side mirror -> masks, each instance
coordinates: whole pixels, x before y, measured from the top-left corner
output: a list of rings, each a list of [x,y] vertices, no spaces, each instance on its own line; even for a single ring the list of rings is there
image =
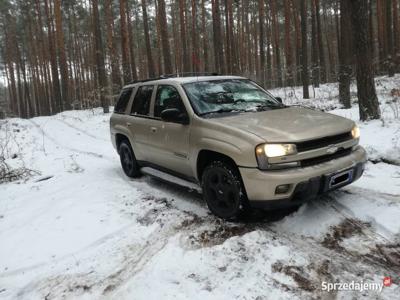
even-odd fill
[[[281,97],[275,97],[275,98],[279,103],[283,103],[283,101]]]
[[[188,116],[184,113],[182,113],[179,109],[173,108],[169,109],[166,109],[161,112],[161,119],[166,122],[171,122],[178,123],[186,125],[189,124],[189,120]]]

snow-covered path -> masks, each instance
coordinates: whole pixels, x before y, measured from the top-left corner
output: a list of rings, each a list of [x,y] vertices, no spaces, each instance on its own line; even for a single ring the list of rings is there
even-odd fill
[[[146,177],[133,181],[124,176],[119,164],[119,160],[109,140],[108,116],[96,111],[65,112],[56,116],[35,118],[31,120],[9,119],[0,123],[1,145],[8,163],[15,167],[24,166],[42,173],[22,181],[0,184],[0,298],[9,299],[170,299],[224,299],[235,298],[242,299],[359,298],[363,296],[372,298],[393,299],[400,294],[400,171],[399,165],[380,162],[385,158],[395,162],[400,156],[394,149],[399,146],[400,120],[386,113],[384,123],[377,121],[361,124],[362,141],[374,163],[368,163],[364,177],[354,184],[303,206],[297,211],[283,211],[260,214],[244,223],[226,223],[210,215],[199,194]],[[391,276],[395,283],[390,287],[384,287],[382,291],[344,291],[327,293],[321,289],[322,282],[371,282],[380,284],[385,276]],[[333,112],[357,118],[357,108],[345,111],[338,109]]]

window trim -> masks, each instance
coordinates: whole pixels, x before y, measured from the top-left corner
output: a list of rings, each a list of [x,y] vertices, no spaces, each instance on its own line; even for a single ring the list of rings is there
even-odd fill
[[[152,114],[151,114],[153,119],[156,120],[164,122],[161,118],[162,117],[156,117],[154,114],[155,105],[157,98],[158,89],[161,87],[171,87],[175,89],[179,96],[185,110],[185,112],[189,119],[190,119],[187,107],[186,108],[185,102],[183,99],[183,97],[179,90],[177,86],[172,85],[174,84],[169,84],[165,83],[167,84],[159,84],[157,85],[154,97],[154,101],[152,102],[151,109]],[[182,123],[176,122],[167,122],[170,123],[176,124],[180,124]]]
[[[136,88],[136,91],[131,103],[130,110],[128,114],[131,116],[135,117],[148,118],[153,118],[152,115],[151,107],[153,100],[156,88],[155,89],[156,85],[154,84],[146,84],[142,85],[138,85]],[[137,114],[132,113],[132,111],[134,104],[135,98],[141,87],[152,86],[153,88],[150,100],[149,105],[148,115],[139,114],[135,113]]]
[[[114,105],[114,109],[113,113],[123,115],[125,115],[129,112],[128,107],[130,110],[131,106],[131,102],[132,98],[135,93],[135,88],[133,87],[130,87],[122,89],[118,97],[117,103]],[[125,106],[125,110],[119,112],[114,110],[121,97],[123,92],[129,90],[131,91],[131,94]]]

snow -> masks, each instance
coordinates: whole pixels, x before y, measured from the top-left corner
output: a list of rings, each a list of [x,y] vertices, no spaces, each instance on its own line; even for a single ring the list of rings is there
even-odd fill
[[[376,80],[384,120],[359,122],[354,84],[352,88],[353,109],[342,110],[337,98],[337,84],[326,84],[315,90],[315,99],[301,100],[301,88],[272,90],[272,94],[283,97],[286,103],[310,106],[353,119],[357,122],[361,130],[361,143],[367,150],[369,157],[364,176],[356,183],[308,203],[297,210],[260,213],[245,222],[233,223],[221,221],[210,214],[199,193],[144,176],[140,179],[130,180],[123,174],[117,153],[112,147],[109,136],[109,114],[103,115],[99,109],[64,112],[55,116],[34,118],[29,120],[9,119],[0,121],[0,149],[9,165],[15,168],[25,167],[41,173],[13,182],[0,184],[0,299],[171,299],[222,299],[227,298],[250,299],[291,299],[335,297],[339,299],[362,298],[394,299],[400,292],[398,277],[400,266],[398,255],[400,247],[400,119],[396,112],[396,104],[390,96],[390,89],[400,87],[400,75],[393,78],[381,77]],[[321,290],[321,282],[344,282],[359,281],[381,283],[384,276],[393,276],[394,284],[390,287],[384,287],[382,293],[371,291],[341,291],[329,295]]]

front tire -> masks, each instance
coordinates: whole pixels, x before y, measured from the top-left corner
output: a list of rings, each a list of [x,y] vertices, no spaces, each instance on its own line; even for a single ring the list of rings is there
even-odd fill
[[[136,158],[132,149],[129,142],[125,140],[123,140],[120,145],[119,148],[119,152],[121,165],[124,172],[128,177],[132,178],[136,178],[141,176],[140,168],[137,162]]]
[[[214,161],[206,167],[203,173],[202,178],[203,197],[204,197],[211,212],[218,217],[229,220],[236,220],[242,216],[249,210],[248,202],[245,190],[241,180],[240,175],[236,167],[221,161]]]

